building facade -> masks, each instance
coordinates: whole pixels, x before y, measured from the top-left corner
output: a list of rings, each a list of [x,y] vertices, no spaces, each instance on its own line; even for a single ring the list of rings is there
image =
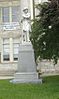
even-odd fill
[[[11,0],[13,1],[5,0],[1,0],[0,3],[0,75],[9,75],[13,73],[15,73],[13,72],[17,70],[18,53],[20,40],[20,31],[19,33],[20,29],[20,26],[18,20],[18,12],[20,4],[18,0],[17,1]]]

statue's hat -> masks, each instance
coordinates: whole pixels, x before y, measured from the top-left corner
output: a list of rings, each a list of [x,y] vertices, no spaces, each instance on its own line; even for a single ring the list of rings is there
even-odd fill
[[[28,7],[24,7],[23,11],[28,10]]]

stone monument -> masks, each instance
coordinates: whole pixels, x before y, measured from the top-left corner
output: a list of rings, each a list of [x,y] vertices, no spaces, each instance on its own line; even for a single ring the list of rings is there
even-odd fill
[[[36,71],[36,66],[34,56],[34,51],[30,40],[29,33],[31,31],[30,18],[30,14],[27,7],[23,9],[23,13],[21,22],[22,28],[22,33],[21,38],[22,36],[22,41],[19,47],[19,52],[18,67],[18,72],[15,73],[14,78],[12,81],[14,83],[42,83],[42,79],[38,79],[38,75]]]

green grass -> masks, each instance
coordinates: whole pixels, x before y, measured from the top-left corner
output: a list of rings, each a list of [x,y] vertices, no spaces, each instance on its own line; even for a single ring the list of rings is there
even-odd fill
[[[56,76],[52,77],[47,77],[43,78],[44,82],[43,84],[13,84],[8,81],[10,80],[0,80],[0,99],[59,99],[59,76]]]

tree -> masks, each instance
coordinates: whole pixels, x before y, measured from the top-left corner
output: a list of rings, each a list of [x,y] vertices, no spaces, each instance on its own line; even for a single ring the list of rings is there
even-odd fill
[[[37,7],[39,9],[39,13],[37,17],[36,15],[35,21],[34,19],[32,26],[31,39],[34,49],[35,54],[35,58],[36,60],[39,56],[41,60],[42,59],[54,59],[54,61],[56,64],[59,57],[59,0],[50,0],[47,2],[45,2],[41,4],[38,4]]]

